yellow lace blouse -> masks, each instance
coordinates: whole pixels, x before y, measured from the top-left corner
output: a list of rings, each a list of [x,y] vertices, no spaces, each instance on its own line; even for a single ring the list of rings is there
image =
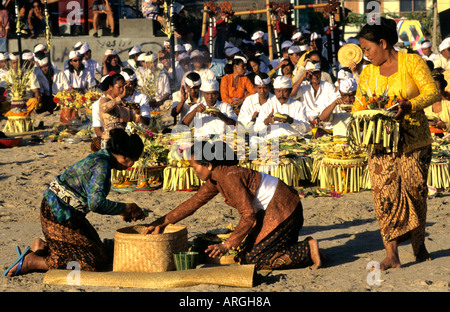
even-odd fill
[[[380,97],[387,89],[387,94],[390,98],[397,97],[397,99],[409,100],[412,105],[412,112],[406,116],[400,125],[400,140],[399,145],[403,153],[409,152],[415,149],[423,147],[431,143],[432,139],[424,109],[429,106],[438,101],[440,97],[438,90],[425,61],[418,55],[398,52],[398,71],[392,75],[388,77],[381,75],[378,66],[369,65],[364,68],[359,79],[357,92],[355,101],[352,112],[367,109],[359,100],[364,103],[362,94],[375,94]]]

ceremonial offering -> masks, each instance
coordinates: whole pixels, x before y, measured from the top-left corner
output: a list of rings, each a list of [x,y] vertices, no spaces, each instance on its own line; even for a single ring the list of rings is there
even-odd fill
[[[282,119],[286,120],[288,117],[286,114],[278,113],[274,113],[273,117],[275,118]]]
[[[164,177],[163,190],[180,191],[186,191],[197,190],[204,182],[199,179],[194,173],[192,166],[191,168],[188,161],[189,157],[185,148],[180,155],[177,150],[173,150],[168,153],[168,166],[164,170]]]
[[[432,144],[432,157],[428,173],[427,180],[427,185],[433,187],[437,189],[441,189],[445,190],[450,188],[450,146],[448,138],[435,138]]]
[[[206,114],[215,113],[219,112],[219,109],[215,107],[209,107],[204,110],[204,111]]]
[[[348,67],[350,62],[354,62],[356,64],[360,63],[362,59],[363,55],[363,51],[362,50],[358,45],[351,43],[347,44],[346,44],[339,49],[338,54],[338,60],[340,64],[344,67]]]
[[[354,112],[351,120],[348,125],[348,137],[350,145],[368,149],[369,153],[373,152],[373,148],[382,149],[387,153],[398,152],[399,130],[399,123],[394,118],[396,112],[380,109],[368,109],[370,110],[365,110]]]
[[[186,251],[188,250],[187,230],[185,226],[176,224],[169,224],[161,234],[144,234],[148,225],[140,225],[123,228],[116,231],[114,238],[114,249],[113,272],[160,272],[175,270],[175,265],[173,255],[175,253]]]
[[[366,189],[370,187],[369,177],[367,167],[366,155],[361,151],[356,152],[347,145],[343,144],[330,145],[325,158],[322,159],[319,175],[320,183],[320,188],[330,188],[339,193],[350,193],[359,192],[362,187]]]

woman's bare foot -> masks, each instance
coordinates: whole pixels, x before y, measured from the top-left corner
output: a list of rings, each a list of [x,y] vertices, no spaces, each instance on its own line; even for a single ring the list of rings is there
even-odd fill
[[[311,238],[308,242],[310,247],[311,258],[314,264],[312,265],[312,269],[316,270],[322,266],[322,262],[323,254],[320,253],[318,243],[316,240],[312,239]]]
[[[399,259],[397,258],[399,257],[391,256],[387,256],[380,264],[380,270],[383,271],[387,270],[391,268],[401,268],[401,264]]]
[[[30,249],[27,253],[23,258],[22,263],[20,268],[20,272],[16,273],[19,268],[20,262],[19,262],[13,267],[10,270],[6,275],[6,277],[12,277],[16,275],[22,275],[34,271],[47,271],[49,268],[45,262],[44,258],[38,255]],[[35,239],[33,242],[33,246],[35,244],[39,247],[40,242],[36,241],[39,239]]]

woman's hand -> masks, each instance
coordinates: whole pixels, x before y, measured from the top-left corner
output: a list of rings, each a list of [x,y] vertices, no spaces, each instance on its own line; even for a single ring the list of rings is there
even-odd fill
[[[212,245],[209,245],[205,251],[205,253],[209,253],[209,257],[219,257],[219,258],[226,254],[229,250],[229,248],[224,244],[216,244]]]
[[[142,209],[139,207],[134,203],[128,203],[130,204],[126,204],[126,206],[124,210],[121,215],[122,219],[126,222],[136,221],[140,220],[144,220],[146,216],[145,215]]]
[[[399,101],[398,108],[396,115],[395,114],[394,118],[400,121],[403,120],[403,119],[405,115],[410,113],[412,109],[412,105],[410,101],[406,100],[408,101]]]
[[[155,226],[152,225],[148,226],[144,232],[144,234],[159,234],[163,232],[165,227],[166,226],[159,225]]]

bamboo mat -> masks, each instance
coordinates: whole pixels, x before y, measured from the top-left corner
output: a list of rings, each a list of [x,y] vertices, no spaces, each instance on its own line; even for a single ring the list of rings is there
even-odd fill
[[[56,285],[89,286],[118,287],[147,288],[159,289],[185,287],[203,284],[212,284],[225,286],[249,288],[253,286],[253,280],[255,272],[254,265],[227,265],[223,266],[207,267],[181,271],[172,271],[152,273],[111,272],[95,272],[64,270],[50,270],[46,272],[43,280],[43,284]]]

